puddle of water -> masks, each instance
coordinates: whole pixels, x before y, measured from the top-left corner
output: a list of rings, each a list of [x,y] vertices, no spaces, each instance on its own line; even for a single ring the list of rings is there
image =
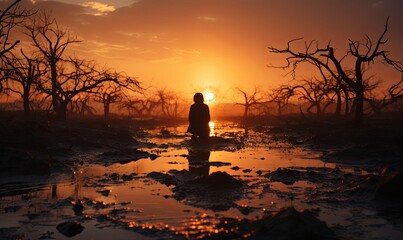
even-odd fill
[[[73,239],[104,238],[111,235],[115,239],[127,239],[132,238],[147,239],[147,237],[124,229],[130,226],[140,226],[154,228],[169,229],[175,231],[190,233],[196,231],[215,232],[214,225],[219,217],[247,218],[251,219],[264,215],[265,211],[277,210],[282,207],[293,206],[298,209],[320,208],[319,217],[329,225],[338,229],[338,233],[347,237],[352,236],[356,239],[375,239],[379,238],[398,239],[403,236],[403,232],[378,216],[374,210],[364,210],[359,206],[360,211],[353,211],[358,207],[338,199],[341,204],[328,201],[310,203],[311,194],[321,189],[327,182],[313,182],[308,179],[297,180],[293,185],[271,181],[265,175],[281,168],[303,170],[308,169],[339,169],[342,173],[365,174],[352,168],[339,166],[321,161],[321,153],[312,151],[274,140],[269,135],[249,129],[242,128],[230,123],[216,122],[210,125],[212,136],[238,139],[246,145],[237,151],[214,150],[194,148],[184,143],[186,126],[172,127],[164,127],[142,131],[145,138],[137,140],[157,144],[151,147],[141,149],[150,152],[157,153],[159,157],[154,160],[142,159],[124,164],[114,164],[107,166],[87,163],[78,168],[75,175],[68,174],[46,177],[15,176],[0,179],[0,218],[1,228],[17,227],[23,231],[26,238],[37,238],[49,231],[53,232],[56,239],[64,239],[55,228],[58,223],[69,220],[78,220],[85,226],[85,230]],[[167,186],[145,176],[151,172],[160,172],[167,173],[171,170],[188,171],[201,176],[206,176],[215,172],[222,171],[245,181],[248,186],[247,193],[234,201],[236,206],[220,211],[194,206],[186,199],[178,200],[173,197],[174,186]],[[76,201],[84,201],[83,215],[75,216],[72,206]],[[108,214],[118,220],[114,224],[99,218]],[[206,164],[200,166],[200,159]],[[128,176],[126,180],[122,180],[124,176]]]

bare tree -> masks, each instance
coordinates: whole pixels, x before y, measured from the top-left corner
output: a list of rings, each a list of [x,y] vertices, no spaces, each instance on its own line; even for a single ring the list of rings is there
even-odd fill
[[[4,55],[10,51],[21,41],[13,39],[11,39],[11,34],[14,28],[23,23],[26,18],[34,14],[34,12],[24,9],[20,8],[19,4],[22,0],[15,0],[3,10],[0,8],[0,60],[4,60]],[[2,92],[3,88],[2,82],[3,84],[4,77],[1,79],[0,77],[0,92]]]
[[[40,77],[44,75],[44,72],[40,69],[41,59],[37,55],[33,54],[29,57],[21,48],[20,55],[18,55],[12,51],[9,51],[3,58],[7,68],[6,70],[8,73],[7,86],[5,90],[20,95],[23,101],[24,116],[29,118],[30,112],[30,102],[31,96],[36,90],[35,84],[39,82]]]
[[[116,84],[118,83],[111,81],[109,81],[102,84],[97,88],[95,96],[96,96],[96,101],[102,103],[103,107],[104,115],[105,120],[109,120],[110,111],[110,107],[112,103],[120,102],[123,98],[123,92],[121,84]]]
[[[329,85],[327,81],[320,81],[316,79],[306,79],[298,82],[297,84],[289,86],[283,86],[283,90],[287,91],[289,95],[297,95],[301,99],[306,101],[310,103],[310,105],[307,109],[307,112],[312,113],[311,110],[314,106],[316,110],[316,114],[320,115],[325,111],[328,106],[332,103],[332,98],[328,96],[330,92]]]
[[[280,86],[279,88],[274,89],[269,93],[268,94],[268,102],[274,103],[276,105],[277,109],[277,115],[280,116],[282,115],[285,108],[287,106],[290,104],[289,101],[292,96],[292,93],[288,91],[285,91],[284,86]]]
[[[243,100],[243,102],[237,102],[234,104],[239,105],[240,105],[244,107],[243,120],[247,119],[249,113],[252,107],[253,107],[261,103],[263,99],[260,95],[259,97],[260,92],[259,87],[258,89],[255,85],[253,93],[250,94],[246,92],[246,91],[239,88],[236,88],[236,91],[242,96]]]
[[[383,96],[381,97],[378,95],[373,94],[365,99],[370,105],[374,113],[378,115],[381,114],[382,110],[386,108],[388,106],[394,103],[396,103],[399,99],[403,98],[403,76],[402,74],[402,79],[398,82],[392,85],[388,88],[387,92],[383,93]]]
[[[79,94],[87,92],[88,93],[95,93],[98,87],[107,82],[112,82],[118,85],[128,88],[135,88],[139,87],[138,81],[125,75],[126,74],[112,71],[108,69],[98,67],[94,61],[88,61],[76,58],[71,58],[68,60],[63,60],[58,67],[58,78],[56,84],[56,88],[53,87],[53,84],[46,80],[39,83],[38,88],[45,93],[52,96],[52,104],[55,100],[58,104],[53,106],[56,113],[56,119],[62,120],[66,118],[67,108],[72,99]]]
[[[286,58],[287,64],[283,66],[276,66],[285,69],[291,69],[290,73],[295,77],[295,71],[300,63],[305,62],[323,67],[327,72],[329,74],[336,79],[340,77],[342,81],[352,89],[355,95],[355,114],[354,118],[357,125],[361,125],[363,122],[364,106],[364,78],[363,74],[366,68],[375,62],[375,60],[379,60],[401,72],[403,68],[403,63],[400,61],[395,61],[390,59],[388,51],[380,49],[389,41],[385,37],[388,27],[389,18],[388,17],[382,33],[375,43],[371,38],[366,36],[364,41],[357,41],[349,40],[349,48],[347,54],[339,58],[335,56],[335,51],[330,42],[325,48],[320,48],[317,42],[312,41],[309,43],[305,43],[305,49],[302,51],[294,50],[291,45],[296,41],[302,39],[296,39],[289,41],[287,46],[285,49],[281,49],[273,47],[269,47],[269,51],[273,53],[285,54],[289,56]],[[342,64],[343,60],[348,57],[352,57],[355,61],[353,69],[354,69],[354,74],[349,76],[348,71]]]
[[[179,96],[175,92],[164,89],[160,89],[156,91],[157,102],[163,116],[174,117],[178,116],[179,114],[179,103],[180,99]]]
[[[125,109],[128,113],[130,117],[131,116],[142,117],[145,109],[144,109],[143,105],[144,99],[141,99],[133,97],[127,97],[119,103],[118,109],[123,110],[121,109]]]
[[[60,75],[60,65],[62,61],[66,50],[69,45],[80,42],[67,28],[60,27],[55,19],[45,12],[42,12],[37,15],[27,24],[25,24],[25,33],[31,40],[33,45],[38,52],[38,53],[42,54],[45,64],[49,71],[48,81],[50,82],[49,87],[42,86],[42,90],[52,96],[52,103],[57,119],[65,119],[65,114],[67,105],[60,101],[61,97],[58,93],[60,82],[61,84]]]
[[[106,82],[113,82],[118,85],[128,88],[136,88],[140,86],[137,80],[129,77],[122,73],[115,72],[105,68],[101,68],[93,61],[88,61],[75,57],[67,56],[66,49],[72,44],[81,42],[68,29],[60,27],[55,19],[51,18],[47,13],[43,12],[31,20],[25,27],[25,33],[31,40],[35,48],[42,56],[44,60],[44,65],[48,70],[47,77],[42,79],[38,86],[41,91],[51,96],[53,108],[56,114],[56,119],[61,120],[66,119],[67,106],[76,95],[86,92],[92,92],[102,84]]]
[[[94,107],[90,105],[91,95],[92,94],[86,93],[82,93],[84,94],[80,94],[73,98],[71,102],[72,108],[72,112],[74,112],[80,116],[80,117],[84,117],[87,112],[89,115],[93,115],[95,113],[95,109]]]

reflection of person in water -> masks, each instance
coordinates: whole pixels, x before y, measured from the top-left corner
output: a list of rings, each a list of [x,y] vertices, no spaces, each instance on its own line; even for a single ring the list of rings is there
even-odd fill
[[[192,133],[192,140],[200,139],[203,140],[208,139],[210,133],[210,129],[209,125],[210,117],[209,108],[206,104],[202,103],[204,102],[204,98],[202,94],[203,93],[196,93],[194,96],[194,101],[195,103],[191,105],[189,113],[189,126],[187,132],[188,132]]]
[[[206,149],[190,149],[189,147],[188,151],[189,155],[188,154],[189,168],[189,172],[199,176],[208,176],[209,174],[209,163],[210,151]]]

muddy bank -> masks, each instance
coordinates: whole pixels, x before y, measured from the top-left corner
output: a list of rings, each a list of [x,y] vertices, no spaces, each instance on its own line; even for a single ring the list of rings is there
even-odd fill
[[[100,120],[94,121],[86,120],[82,120],[48,123],[37,121],[23,121],[15,120],[10,122],[0,122],[0,171],[6,173],[11,173],[49,174],[51,170],[60,169],[70,169],[77,164],[83,164],[83,159],[87,156],[86,161],[93,161],[102,164],[110,164],[116,162],[126,162],[150,156],[148,154],[137,150],[138,147],[142,147],[146,144],[138,141],[133,137],[136,130],[134,123],[114,127],[106,124]],[[77,156],[82,154],[86,155],[82,158],[77,158]]]
[[[44,147],[18,147],[15,141],[5,147],[29,153],[44,152],[60,165],[51,165],[51,174],[38,174],[37,178],[21,179],[4,177],[0,186],[0,218],[5,224],[0,231],[0,238],[23,239],[58,238],[76,234],[74,238],[87,239],[95,234],[108,239],[115,237],[141,239],[264,239],[269,235],[276,239],[399,239],[403,235],[399,228],[399,197],[402,181],[397,167],[390,164],[385,168],[377,169],[377,165],[360,158],[360,164],[349,163],[344,157],[338,162],[330,159],[331,154],[343,149],[350,144],[347,140],[331,148],[333,139],[328,136],[317,126],[312,126],[317,132],[292,126],[286,129],[276,126],[258,125],[251,127],[241,127],[233,123],[216,123],[215,135],[208,144],[193,144],[185,133],[187,125],[171,126],[123,127],[124,125],[106,126],[89,123],[71,125],[43,126],[50,131],[34,136]],[[368,142],[377,143],[375,138]],[[77,137],[82,140],[73,141]],[[26,158],[22,154],[21,161]]]
[[[277,124],[270,126],[270,129],[264,128],[261,131],[274,136],[279,140],[288,142],[296,146],[301,146],[309,149],[322,151],[324,154],[324,160],[326,161],[375,169],[396,164],[402,162],[403,158],[403,119],[399,118],[397,119],[368,119],[364,125],[359,127],[340,121],[290,122],[286,123],[277,122]]]

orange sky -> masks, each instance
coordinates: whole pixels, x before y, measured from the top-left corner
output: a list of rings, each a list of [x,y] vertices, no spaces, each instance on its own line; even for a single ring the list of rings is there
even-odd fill
[[[345,52],[348,38],[359,39],[366,34],[376,37],[382,32],[386,17],[390,16],[388,49],[392,52],[391,56],[395,59],[403,59],[403,31],[401,31],[403,20],[403,1],[399,0],[118,0],[100,0],[96,1],[74,0],[43,1],[39,0],[25,0],[25,4],[38,8],[49,9],[61,24],[68,25],[84,42],[73,46],[78,55],[85,56],[134,76],[147,85],[168,88],[192,95],[195,90],[201,91],[205,88],[211,88],[223,95],[232,94],[235,87],[250,89],[255,85],[264,87],[277,85],[289,81],[282,76],[283,72],[279,70],[266,68],[269,63],[277,63],[278,59],[268,53],[267,46],[285,46],[289,39],[303,37],[307,40],[317,39],[325,45],[330,39],[336,45],[340,52]],[[386,78],[400,78],[400,75],[392,74]],[[301,72],[301,76],[311,76],[311,73]],[[4,1],[0,0],[0,4],[4,6]]]

